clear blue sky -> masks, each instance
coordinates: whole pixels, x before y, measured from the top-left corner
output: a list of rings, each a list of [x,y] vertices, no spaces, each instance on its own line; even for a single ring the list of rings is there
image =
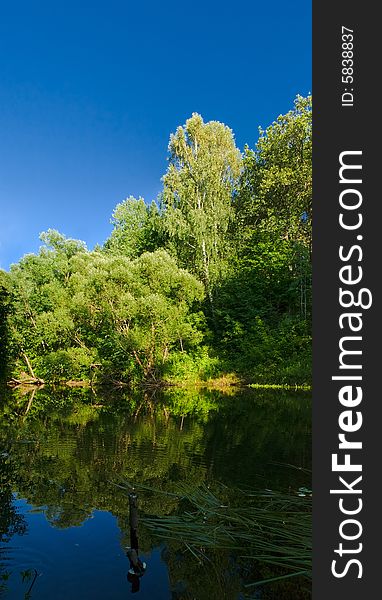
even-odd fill
[[[311,90],[311,0],[244,0],[237,2],[198,0],[188,3],[180,1],[80,0],[14,0],[1,5],[0,16],[0,267],[6,269],[25,253],[37,251],[40,245],[38,233],[52,227],[71,237],[84,240],[90,248],[106,239],[111,231],[110,218],[114,206],[129,195],[143,196],[148,203],[157,196],[165,170],[169,135],[194,112],[200,112],[205,120],[220,120],[232,128],[240,149],[247,143],[253,148],[258,136],[258,126],[267,126],[279,115],[291,109],[296,94],[307,95]]]

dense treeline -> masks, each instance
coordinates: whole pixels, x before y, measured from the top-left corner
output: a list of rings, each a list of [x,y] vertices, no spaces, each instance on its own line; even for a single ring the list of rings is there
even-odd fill
[[[264,130],[260,129],[258,142],[253,150],[246,146],[242,154],[236,146],[232,130],[215,120],[207,123],[196,113],[170,137],[168,169],[163,178],[163,190],[156,202],[149,205],[141,198],[130,197],[116,206],[112,216],[113,231],[105,243],[89,252],[84,242],[71,239],[52,229],[40,235],[43,245],[38,253],[25,256],[7,272],[0,272],[1,364],[8,364],[12,376],[18,379],[120,381],[133,384],[143,381],[204,379],[231,372],[250,380],[268,383],[307,383],[310,379],[311,252],[311,98],[297,97],[293,109]]]

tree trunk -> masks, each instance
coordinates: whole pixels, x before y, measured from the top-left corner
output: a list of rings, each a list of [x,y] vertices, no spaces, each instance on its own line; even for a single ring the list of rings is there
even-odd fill
[[[36,392],[36,389],[33,389],[31,393],[31,395],[29,399],[27,407],[25,411],[24,415],[25,417],[28,413],[32,405],[33,400]]]
[[[214,309],[213,298],[210,283],[209,270],[208,265],[208,261],[206,249],[205,241],[203,238],[202,243],[202,251],[204,271],[204,276],[206,292],[209,300],[212,318],[214,319]]]
[[[31,364],[25,352],[23,351],[22,350],[22,355],[26,363],[30,374],[32,378],[37,380],[38,379],[35,375]]]

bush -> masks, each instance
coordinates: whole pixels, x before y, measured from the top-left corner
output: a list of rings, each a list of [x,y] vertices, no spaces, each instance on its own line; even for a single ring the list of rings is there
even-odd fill
[[[37,371],[42,378],[49,381],[63,381],[71,379],[75,379],[86,380],[91,379],[92,375],[91,365],[97,362],[97,358],[96,351],[83,348],[68,348],[70,349],[52,352],[43,356],[38,359]]]
[[[205,346],[201,346],[197,350],[188,353],[184,352],[173,352],[165,364],[163,375],[166,380],[174,382],[190,382],[205,381],[219,374],[220,370],[220,360],[216,357],[211,356],[209,348]]]

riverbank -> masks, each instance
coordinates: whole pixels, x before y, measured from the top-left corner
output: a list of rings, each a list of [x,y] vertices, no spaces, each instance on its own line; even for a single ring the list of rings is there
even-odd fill
[[[127,388],[131,387],[145,389],[177,388],[182,389],[196,389],[218,390],[224,393],[229,393],[241,388],[283,390],[301,390],[308,391],[312,389],[310,385],[306,384],[294,384],[260,383],[250,382],[234,373],[230,373],[205,380],[197,379],[179,381],[175,380],[159,380],[147,382],[142,382],[137,386],[132,386],[127,382],[118,381],[102,382],[95,382],[87,380],[47,381],[40,379],[24,378],[20,377],[19,379],[13,378],[7,382],[8,387],[15,388],[25,388],[29,389],[47,386],[77,388]]]

